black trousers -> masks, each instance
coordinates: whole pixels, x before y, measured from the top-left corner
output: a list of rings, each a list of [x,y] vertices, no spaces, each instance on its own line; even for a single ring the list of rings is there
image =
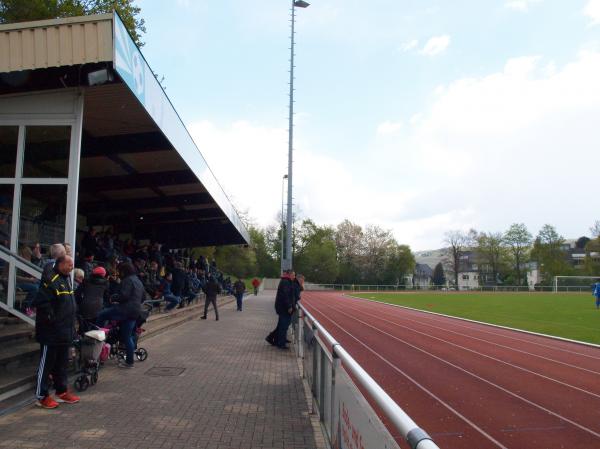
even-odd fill
[[[215,312],[216,318],[217,320],[219,317],[217,305],[217,299],[218,298],[214,297],[211,298],[207,296],[205,299],[204,313],[204,317],[207,317],[208,310],[209,304],[213,303],[212,304]]]
[[[36,396],[39,400],[49,395],[49,375],[51,374],[55,390],[57,394],[61,394],[67,391],[67,371],[68,365],[69,345],[47,345],[41,344],[41,354],[37,377]]]

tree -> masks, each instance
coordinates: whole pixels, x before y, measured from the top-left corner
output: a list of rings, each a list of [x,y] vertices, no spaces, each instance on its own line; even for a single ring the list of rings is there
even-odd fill
[[[335,233],[335,240],[337,253],[338,267],[338,277],[337,282],[342,283],[354,283],[359,280],[362,272],[361,262],[363,250],[363,242],[364,234],[361,226],[353,223],[346,219],[337,226]]]
[[[304,220],[298,230],[298,244],[295,255],[295,268],[297,273],[301,273],[312,282],[321,283],[334,283],[338,274],[338,265],[335,238],[335,232],[333,228],[326,226],[318,226],[311,220]]]
[[[532,236],[529,232],[524,224],[514,223],[510,227],[504,234],[504,241],[508,248],[508,252],[512,260],[512,265],[514,270],[516,285],[522,285],[525,278],[523,271],[523,267],[527,263],[529,253],[531,246]]]
[[[499,279],[502,265],[504,265],[505,257],[505,249],[503,243],[503,235],[500,233],[488,233],[482,232],[476,237],[477,249],[477,257],[480,273],[491,274],[492,282],[495,286]]]
[[[268,243],[267,232],[251,225],[248,230],[251,240],[251,246],[255,252],[256,264],[256,269],[254,275],[264,277],[275,278],[279,276],[280,267],[277,259],[269,248]]]
[[[382,281],[384,284],[395,285],[403,284],[406,275],[413,272],[416,263],[415,258],[409,246],[405,245],[399,245],[394,240],[393,244],[388,247],[386,257]]]
[[[109,13],[116,10],[137,46],[144,46],[140,35],[146,32],[144,19],[139,17],[142,8],[134,5],[134,0],[0,0],[0,23],[8,23],[78,16],[96,14]]]
[[[573,271],[567,261],[566,254],[562,247],[565,238],[561,237],[553,226],[546,223],[539,232],[534,243],[531,255],[533,260],[537,261],[545,283],[551,283],[553,277],[559,275],[569,275]]]
[[[253,249],[251,247],[239,245],[229,245],[225,246],[217,246],[215,252],[215,259],[220,271],[228,275],[244,278],[246,277],[253,276],[256,272],[256,256]]]
[[[362,262],[363,272],[363,277],[362,281],[371,284],[379,284],[383,282],[384,275],[388,256],[393,250],[393,246],[397,244],[390,230],[385,230],[375,225],[368,225],[365,229],[363,239],[363,257]]]
[[[443,287],[446,283],[446,279],[443,266],[441,262],[439,262],[435,267],[433,273],[433,284],[437,287]]]
[[[453,230],[445,233],[445,237],[444,242],[447,246],[446,255],[447,260],[454,279],[454,285],[458,290],[458,279],[461,268],[461,261],[466,250],[473,244],[476,233],[473,229],[468,232],[457,230]]]
[[[590,229],[591,234],[593,238],[600,238],[600,220],[596,220],[594,224]]]
[[[585,236],[581,236],[583,237],[578,238],[575,244],[575,247],[578,249],[585,249],[586,246],[589,241],[591,241],[591,239]]]

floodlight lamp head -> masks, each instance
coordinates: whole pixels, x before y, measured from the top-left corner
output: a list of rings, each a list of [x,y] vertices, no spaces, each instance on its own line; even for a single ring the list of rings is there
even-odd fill
[[[309,6],[310,4],[307,2],[303,0],[297,0],[295,1],[294,2],[294,6],[297,7],[305,8]]]

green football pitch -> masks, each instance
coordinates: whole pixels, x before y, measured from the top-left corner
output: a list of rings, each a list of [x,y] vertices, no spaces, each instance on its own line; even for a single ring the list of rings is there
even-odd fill
[[[581,341],[600,344],[600,310],[595,309],[595,300],[591,294],[579,293],[455,293],[448,292],[429,293],[367,293],[353,294],[353,296],[464,318]]]

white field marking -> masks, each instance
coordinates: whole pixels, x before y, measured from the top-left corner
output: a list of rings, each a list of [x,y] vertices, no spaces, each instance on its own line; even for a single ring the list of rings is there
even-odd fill
[[[562,365],[575,369],[591,373],[591,374],[600,375],[600,372],[586,368],[540,355],[526,351],[517,349],[510,346],[503,345],[499,343],[450,330],[420,321],[414,319],[402,317],[403,319],[436,329],[451,333],[475,340],[480,341],[516,352],[525,354]],[[442,320],[430,320],[433,322],[438,323],[442,323]],[[461,327],[472,329],[467,326],[457,325]]]
[[[365,312],[355,308],[348,308],[351,310],[359,312],[363,315],[369,316],[397,327],[403,328],[423,336],[440,341],[444,343],[494,361],[514,368],[556,383],[594,397],[600,399],[600,395],[593,393],[581,388],[553,378],[526,368],[497,358],[463,346],[455,343],[450,342],[441,338],[433,336],[402,324],[396,323],[386,319]],[[439,328],[438,329],[445,331],[445,329]],[[411,320],[409,320],[415,322],[417,321]]]
[[[323,316],[342,331],[355,340],[369,351],[407,379],[432,398],[469,425],[478,432],[501,449],[509,449],[472,421],[428,389],[391,362],[354,336],[347,331],[330,318],[327,318],[318,308],[313,305],[309,306]]]
[[[547,338],[594,348],[600,348],[600,345],[546,334],[538,333],[521,329],[515,328],[489,323],[464,318],[405,306],[359,297],[344,294],[345,297],[358,301],[366,301],[388,306],[400,308],[423,313],[452,319],[462,321],[479,324],[485,326],[508,330],[535,336]],[[597,360],[600,360],[600,357],[559,348],[544,344],[505,335],[480,329],[476,329],[465,325],[461,325],[457,323],[457,326],[472,330],[478,332],[485,333],[522,342],[576,355]],[[431,320],[438,322],[440,320]]]
[[[458,370],[487,384],[504,392],[509,395],[514,397],[555,417],[569,423],[578,428],[600,439],[600,434],[591,429],[588,428],[545,407],[527,399],[511,391],[461,367],[399,338],[377,328],[363,321],[336,309],[332,306],[328,306],[340,313],[340,314],[345,315],[354,320],[408,346],[413,348],[433,358]]]

